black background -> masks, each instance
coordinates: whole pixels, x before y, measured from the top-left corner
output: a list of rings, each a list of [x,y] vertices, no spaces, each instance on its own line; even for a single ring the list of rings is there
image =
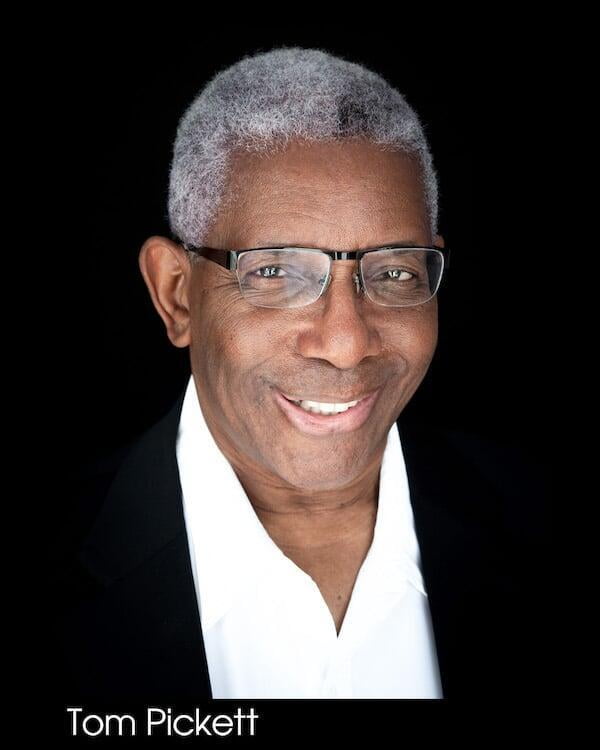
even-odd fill
[[[439,294],[440,335],[437,352],[426,378],[408,406],[412,416],[511,443],[539,465],[548,465],[546,442],[551,434],[548,365],[541,344],[548,322],[540,274],[540,247],[552,259],[535,198],[539,173],[531,156],[542,135],[531,115],[545,77],[545,59],[518,23],[504,25],[492,38],[489,25],[475,33],[453,26],[433,40],[427,28],[381,23],[374,27],[228,25],[185,28],[166,17],[161,34],[119,30],[119,24],[95,36],[92,21],[76,33],[51,31],[39,52],[34,84],[25,90],[35,109],[30,146],[44,153],[43,167],[30,169],[26,196],[45,218],[18,227],[24,240],[20,249],[44,290],[44,302],[36,306],[30,346],[34,357],[32,391],[41,407],[24,426],[40,425],[31,450],[43,452],[51,466],[52,484],[43,473],[38,500],[50,525],[49,547],[60,545],[74,510],[61,501],[60,487],[80,464],[126,442],[161,417],[185,383],[189,374],[188,352],[171,346],[139,273],[137,257],[143,241],[152,234],[166,234],[168,169],[178,120],[210,76],[245,55],[283,45],[316,46],[372,68],[400,90],[421,117],[432,151],[441,189],[439,229],[452,253],[452,265]],[[27,295],[30,286],[15,277],[15,286]]]

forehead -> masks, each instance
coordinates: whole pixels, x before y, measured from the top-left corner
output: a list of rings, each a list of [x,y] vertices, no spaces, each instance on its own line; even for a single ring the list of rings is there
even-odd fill
[[[223,247],[252,247],[286,242],[340,249],[407,240],[428,244],[431,239],[421,180],[421,171],[416,157],[407,153],[382,149],[375,144],[359,139],[347,139],[340,142],[293,142],[273,153],[237,152],[232,156],[226,199],[219,212],[209,242],[221,242]]]

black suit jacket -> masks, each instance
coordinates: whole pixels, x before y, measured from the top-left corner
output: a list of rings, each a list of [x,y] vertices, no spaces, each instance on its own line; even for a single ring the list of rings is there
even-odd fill
[[[397,422],[408,473],[410,494],[445,698],[536,697],[545,687],[544,601],[549,527],[544,475],[513,449],[464,432],[408,422],[401,414]],[[77,485],[77,503],[91,519],[72,556],[61,565],[60,576],[63,606],[58,611],[57,629],[67,702],[97,699],[195,702],[212,697],[186,536],[175,444],[185,388],[167,414],[137,439],[82,476]]]

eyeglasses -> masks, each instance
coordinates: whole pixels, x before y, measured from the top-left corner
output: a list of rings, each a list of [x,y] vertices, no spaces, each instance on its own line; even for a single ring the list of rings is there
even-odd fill
[[[437,293],[445,266],[449,266],[449,252],[443,248],[427,246],[414,247],[398,244],[356,251],[335,251],[298,247],[278,247],[258,248],[236,251],[193,246],[182,242],[184,248],[237,273],[241,295],[254,306],[272,308],[298,308],[314,303],[327,289],[331,281],[331,265],[334,260],[358,260],[358,272],[352,274],[357,293],[363,291],[370,300],[379,305],[390,307],[407,307],[424,304]]]

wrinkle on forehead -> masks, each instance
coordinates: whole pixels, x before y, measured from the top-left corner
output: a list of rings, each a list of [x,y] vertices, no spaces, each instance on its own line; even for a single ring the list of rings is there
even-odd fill
[[[385,150],[365,141],[359,142],[292,144],[284,150],[272,154],[238,153],[234,158],[227,198],[209,234],[208,245],[237,248],[283,243],[337,249],[367,247],[404,240],[414,240],[421,244],[431,244],[429,221],[423,193],[420,168],[416,156],[402,152]]]

